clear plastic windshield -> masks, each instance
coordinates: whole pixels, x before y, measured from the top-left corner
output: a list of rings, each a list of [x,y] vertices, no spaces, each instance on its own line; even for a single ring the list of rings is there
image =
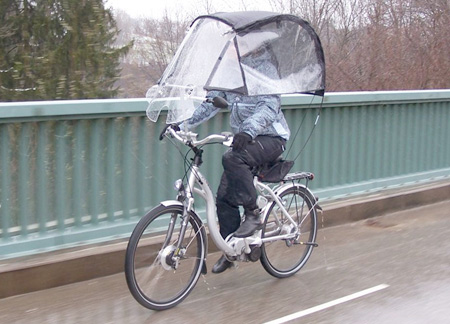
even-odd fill
[[[309,26],[288,18],[274,21],[236,32],[232,27],[220,20],[205,17],[195,21],[176,54],[157,85],[148,90],[149,105],[146,115],[155,122],[162,110],[167,110],[167,123],[176,123],[188,119],[203,101],[207,92],[212,90],[229,91],[247,96],[298,93],[313,93],[325,90],[325,66],[322,49],[315,33]]]
[[[204,87],[208,80],[218,60],[226,46],[235,35],[230,27],[216,20],[207,19],[197,21],[192,27],[157,85],[149,89],[146,96],[149,100],[149,106],[147,110],[147,115],[152,121],[156,121],[161,111],[168,108],[167,123],[176,123],[184,120],[190,117],[197,106],[202,102],[206,95],[206,91]]]
[[[237,42],[240,54],[242,67],[248,95],[273,94],[304,93],[313,92],[319,89],[324,89],[324,76],[325,70],[324,63],[317,55],[316,45],[309,32],[297,23],[289,20],[270,23],[254,31],[237,37]]]

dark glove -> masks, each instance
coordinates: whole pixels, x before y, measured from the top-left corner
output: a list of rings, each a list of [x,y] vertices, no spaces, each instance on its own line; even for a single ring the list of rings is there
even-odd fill
[[[163,139],[166,132],[169,127],[170,127],[176,131],[179,131],[180,129],[180,127],[176,124],[167,124],[164,128],[160,134],[159,139],[161,141]]]
[[[248,134],[244,132],[241,132],[234,135],[232,146],[233,147],[233,151],[238,152],[244,150],[247,145],[248,144],[252,141],[252,137]]]

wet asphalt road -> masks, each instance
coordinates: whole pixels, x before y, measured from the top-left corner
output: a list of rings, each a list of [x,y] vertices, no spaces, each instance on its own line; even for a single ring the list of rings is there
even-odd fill
[[[450,201],[444,202],[341,226],[319,229],[318,236],[319,247],[315,249],[306,266],[294,276],[286,279],[275,279],[266,272],[259,263],[246,263],[219,275],[209,273],[200,279],[195,289],[187,299],[175,308],[161,312],[150,311],[137,304],[128,292],[123,274],[121,274],[0,300],[0,323],[56,323],[60,324],[85,323],[248,323],[263,323],[294,314],[296,318],[286,323],[444,323],[450,323]],[[220,255],[215,253],[208,256],[208,270]],[[354,294],[373,287],[380,289],[361,296]]]

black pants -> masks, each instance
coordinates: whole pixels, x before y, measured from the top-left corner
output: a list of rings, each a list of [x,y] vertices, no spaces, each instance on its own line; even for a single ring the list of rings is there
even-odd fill
[[[257,193],[253,183],[253,178],[252,169],[263,164],[271,162],[277,159],[285,149],[285,140],[279,137],[261,136],[257,136],[254,141],[246,146],[245,150],[239,152],[235,152],[230,149],[222,156],[222,162],[224,170],[218,190],[216,204],[221,236],[225,238],[230,234],[237,230],[240,225],[241,219],[239,210],[239,206],[252,210],[256,208]]]

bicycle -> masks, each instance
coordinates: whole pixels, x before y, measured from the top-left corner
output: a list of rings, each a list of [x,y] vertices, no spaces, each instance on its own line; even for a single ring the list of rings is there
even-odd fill
[[[193,154],[192,162],[185,177],[185,182],[177,179],[176,186],[178,193],[176,199],[164,201],[147,213],[137,224],[129,240],[126,252],[125,271],[128,287],[132,295],[142,306],[154,310],[164,310],[175,306],[184,300],[194,288],[201,274],[206,274],[206,259],[208,248],[206,225],[195,211],[195,193],[206,202],[206,218],[210,236],[216,245],[227,257],[230,261],[260,261],[265,270],[274,277],[283,278],[291,276],[300,270],[308,260],[314,248],[318,246],[316,242],[317,228],[317,212],[321,209],[316,198],[308,187],[308,183],[315,176],[309,172],[301,172],[289,173],[281,179],[267,179],[267,175],[264,170],[255,170],[254,184],[259,194],[258,205],[261,209],[262,229],[255,232],[252,236],[244,238],[236,238],[232,234],[225,239],[221,237],[217,224],[214,197],[206,179],[200,170],[204,145],[218,143],[230,146],[232,141],[232,135],[226,133],[210,135],[197,141],[197,134],[177,130],[169,125],[160,136],[170,136],[188,147]],[[278,180],[270,182],[264,182],[264,174],[267,180]],[[277,162],[275,166],[280,166],[284,162]]]

